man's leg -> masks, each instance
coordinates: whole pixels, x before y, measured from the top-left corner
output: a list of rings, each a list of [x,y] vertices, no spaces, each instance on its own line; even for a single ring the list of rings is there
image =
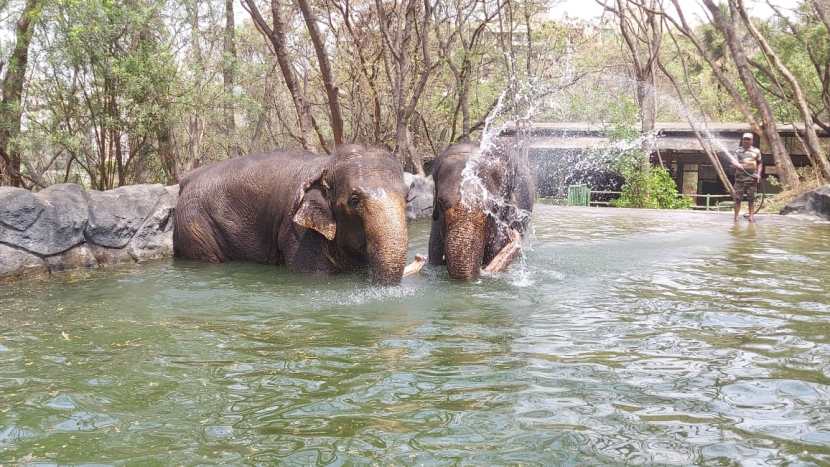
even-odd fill
[[[750,223],[754,222],[754,205],[756,190],[754,185],[747,189],[747,193],[749,210],[748,217]]]
[[[742,188],[739,183],[733,186],[734,216],[734,222],[737,222],[739,215],[741,206]]]

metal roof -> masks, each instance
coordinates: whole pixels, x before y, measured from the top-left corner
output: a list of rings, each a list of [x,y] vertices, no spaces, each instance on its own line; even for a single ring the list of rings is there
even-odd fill
[[[608,122],[533,122],[530,131],[532,136],[604,136],[613,128],[613,124]],[[752,132],[750,125],[744,122],[712,122],[708,123],[702,123],[696,126],[699,131],[715,134],[730,134],[748,132]],[[659,134],[670,135],[688,135],[693,136],[695,131],[688,122],[657,122],[655,128]],[[803,131],[804,123],[779,123],[777,127],[780,134],[785,135],[792,135],[796,129]],[[506,137],[515,134],[515,127],[514,123],[507,123],[499,134]],[[816,125],[816,129],[820,137],[830,137],[822,128]]]

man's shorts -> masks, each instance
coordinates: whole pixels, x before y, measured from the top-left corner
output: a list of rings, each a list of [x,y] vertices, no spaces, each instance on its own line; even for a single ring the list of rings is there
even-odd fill
[[[734,187],[734,193],[733,197],[734,201],[738,202],[743,199],[749,201],[754,200],[756,194],[757,184],[753,178],[748,180],[739,180],[735,182]]]

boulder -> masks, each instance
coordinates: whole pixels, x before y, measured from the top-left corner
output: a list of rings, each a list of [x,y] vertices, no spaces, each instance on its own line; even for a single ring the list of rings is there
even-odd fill
[[[434,190],[434,183],[431,176],[427,177],[404,172],[404,181],[409,189],[406,211],[407,219],[411,220],[430,217],[432,214]]]
[[[830,220],[830,184],[802,194],[786,205],[779,213],[783,215],[792,214],[803,214],[815,216],[824,219]]]
[[[0,244],[0,281],[5,280],[48,275],[49,270],[45,261],[41,258],[31,253],[15,248],[6,245]]]
[[[45,258],[50,273],[82,269],[98,268],[98,262],[89,247],[85,244],[81,244],[63,253]]]
[[[172,256],[173,215],[178,197],[178,186],[146,185],[127,186],[103,192],[95,191],[86,192],[78,185],[65,184],[49,187],[37,193],[17,188],[0,187],[0,279],[13,279],[59,272],[154,259]]]
[[[89,190],[89,221],[84,232],[87,242],[110,248],[121,248],[127,245],[136,233],[161,197],[168,194],[163,185],[136,185],[126,186],[102,192]]]
[[[103,267],[108,266],[134,262],[133,258],[129,253],[126,248],[109,248],[92,244],[88,244],[89,249],[95,258],[99,266]]]
[[[140,262],[173,256],[173,234],[174,214],[178,197],[171,189],[159,198],[151,213],[145,220],[128,245],[127,250],[130,255],[136,262]]]
[[[88,220],[88,206],[86,194],[80,186],[75,184],[61,184],[51,186],[37,193],[32,193],[22,189],[5,187],[0,189],[0,242],[43,256],[53,255],[66,251],[84,240],[83,233]]]

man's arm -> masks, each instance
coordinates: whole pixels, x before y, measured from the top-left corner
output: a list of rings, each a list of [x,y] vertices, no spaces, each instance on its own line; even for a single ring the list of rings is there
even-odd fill
[[[735,169],[743,167],[741,166],[737,156],[731,152],[727,152],[727,155],[730,163]]]

